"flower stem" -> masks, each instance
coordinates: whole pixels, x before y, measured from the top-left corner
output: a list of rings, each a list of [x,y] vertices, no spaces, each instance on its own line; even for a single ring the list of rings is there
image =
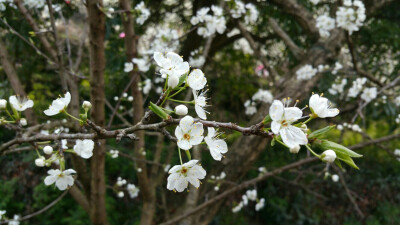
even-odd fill
[[[68,116],[74,119],[75,120],[79,121],[80,123],[82,122],[84,122],[79,119],[75,117],[70,114],[65,110],[62,111]]]
[[[187,88],[185,87],[187,86],[183,87],[179,90],[170,96],[168,97],[170,98],[174,97],[176,95]]]
[[[15,121],[15,119],[10,113],[6,107],[5,109],[6,113],[11,117],[11,119]]]
[[[166,95],[164,99],[160,105],[160,107],[163,105],[168,98],[168,94],[169,95],[171,90],[168,88],[166,92]]]
[[[182,161],[181,151],[179,147],[178,146],[178,150],[181,166],[183,164]]]
[[[314,119],[311,115],[307,120],[302,123],[305,124],[309,122],[313,119]]]
[[[305,145],[308,150],[314,155],[319,158],[321,157],[321,156],[314,152],[308,144],[306,145]]]
[[[185,104],[194,104],[194,101],[182,101],[174,99],[170,99],[168,100],[172,101]]]

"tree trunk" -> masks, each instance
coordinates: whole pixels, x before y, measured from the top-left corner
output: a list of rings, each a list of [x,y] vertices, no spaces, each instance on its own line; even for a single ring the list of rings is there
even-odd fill
[[[90,55],[90,75],[91,97],[92,108],[91,111],[91,119],[98,125],[104,127],[105,125],[105,105],[104,101],[105,97],[104,86],[104,79],[105,57],[104,49],[105,27],[105,14],[98,8],[102,8],[102,0],[88,0],[86,3],[88,14],[89,25]],[[90,203],[91,211],[90,216],[92,224],[97,225],[103,224],[108,224],[107,219],[105,197],[106,192],[105,177],[105,156],[106,144],[105,140],[97,140],[92,158],[91,159],[91,184]]]
[[[149,225],[153,223],[156,208],[155,203],[155,182],[150,182],[147,165],[144,161],[136,161],[136,167],[141,169],[143,171],[137,173],[140,188],[143,201],[143,206],[141,212],[141,218],[140,225]],[[129,11],[122,16],[122,21],[125,33],[125,45],[127,58],[129,62],[135,57],[137,57],[137,41],[134,29],[134,22],[131,12],[130,14],[131,4],[129,0],[120,0],[120,6],[122,10],[126,10]],[[140,122],[144,114],[143,103],[143,97],[141,91],[139,90],[140,76],[137,71],[137,67],[135,66],[133,71],[128,74],[135,79],[131,88],[131,93],[134,98],[133,105],[134,111],[133,124]],[[142,153],[145,149],[145,138],[144,131],[139,131],[135,133],[139,139],[134,145],[134,156],[143,160],[147,158]]]

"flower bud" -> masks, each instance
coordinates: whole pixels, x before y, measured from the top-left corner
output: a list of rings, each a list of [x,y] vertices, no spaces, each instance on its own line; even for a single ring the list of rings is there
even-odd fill
[[[20,120],[20,124],[23,126],[26,126],[27,124],[27,120],[25,118],[21,118]]]
[[[36,159],[35,160],[35,165],[39,167],[44,167],[45,165],[45,158],[42,156]]]
[[[120,191],[119,193],[118,191],[118,196],[119,198],[123,198],[124,196],[124,192]]]
[[[175,75],[171,75],[173,76],[169,76],[168,79],[168,87],[173,88],[174,88],[178,85],[179,81],[179,77]]]
[[[188,112],[188,108],[184,105],[179,105],[175,107],[175,113],[178,115],[183,116],[187,114]]]
[[[333,174],[335,175],[331,175],[333,176],[331,177],[333,182],[338,182],[339,180],[339,176],[337,174]]]
[[[5,109],[7,105],[7,101],[4,99],[0,99],[0,109]]]
[[[297,154],[298,153],[300,149],[300,145],[295,145],[290,148],[290,153]]]
[[[321,160],[325,162],[330,163],[334,162],[336,158],[336,153],[332,150],[327,150],[323,152],[322,155]]]
[[[86,111],[88,111],[92,106],[92,104],[88,101],[84,101],[82,105],[82,108]]]
[[[46,146],[43,148],[43,152],[48,155],[52,154],[53,150],[54,149],[50,146]]]
[[[134,100],[133,96],[130,96],[126,99],[131,102]]]

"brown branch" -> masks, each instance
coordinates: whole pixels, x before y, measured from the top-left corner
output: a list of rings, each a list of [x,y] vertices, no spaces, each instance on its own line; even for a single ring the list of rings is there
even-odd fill
[[[276,20],[270,17],[268,20],[270,25],[271,25],[273,31],[281,38],[291,51],[295,57],[295,58],[299,60],[303,57],[304,53],[304,50],[298,47],[293,41],[290,37],[279,25],[276,21]]]
[[[219,201],[227,197],[236,192],[244,189],[259,182],[288,170],[290,170],[301,166],[318,160],[318,158],[307,158],[302,160],[295,162],[274,170],[256,178],[246,181],[242,183],[237,186],[227,190],[211,199],[190,210],[183,214],[161,224],[159,225],[168,225],[175,224],[181,220],[186,218],[213,204],[215,204]]]
[[[368,79],[379,86],[382,87],[383,85],[380,81],[371,74],[363,70],[358,67],[357,61],[354,48],[354,45],[350,36],[348,32],[346,32],[346,38],[351,56],[354,69],[359,75]]]
[[[400,134],[392,134],[394,135],[390,135],[383,137],[375,139],[361,143],[347,147],[350,149],[360,149],[370,145],[372,145],[383,142],[389,141],[391,140],[400,138]]]
[[[353,205],[360,218],[363,219],[365,217],[363,213],[360,209],[358,205],[350,191],[344,178],[344,176],[341,170],[335,166],[334,167],[337,172],[338,172],[340,179],[341,182],[343,186],[350,201]]]

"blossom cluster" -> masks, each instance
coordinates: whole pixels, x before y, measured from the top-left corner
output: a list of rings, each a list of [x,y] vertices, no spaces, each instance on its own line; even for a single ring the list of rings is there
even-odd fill
[[[296,71],[297,79],[300,80],[308,80],[315,76],[316,75],[318,71],[317,69],[312,67],[313,66],[308,64],[306,65],[305,65]]]
[[[366,18],[366,10],[364,5],[362,1],[358,0],[344,0],[343,5],[344,6],[339,7],[336,13],[336,16],[337,26],[342,28],[346,30],[351,34],[355,31],[358,31],[359,29],[363,24]]]
[[[247,190],[245,194],[243,196],[242,194],[242,199],[232,210],[233,213],[236,213],[242,210],[243,207],[248,205],[250,200],[256,202],[255,209],[256,211],[260,211],[265,205],[265,200],[264,198],[258,199],[257,194],[257,190],[255,189],[251,190]]]
[[[259,13],[255,5],[251,3],[244,4],[242,1],[238,0],[234,0],[232,1],[231,1],[233,6],[230,12],[231,13],[233,18],[241,18],[244,14],[244,20],[246,25],[254,24],[257,20],[259,16]]]
[[[218,32],[219,34],[223,34],[225,32],[226,28],[226,20],[224,16],[223,15],[223,9],[220,7],[213,5],[211,7],[204,7],[200,9],[196,12],[196,16],[193,16],[190,21],[192,25],[200,25],[197,29],[197,34],[203,37],[208,37]],[[210,8],[213,13],[214,14],[209,14],[210,10]]]

